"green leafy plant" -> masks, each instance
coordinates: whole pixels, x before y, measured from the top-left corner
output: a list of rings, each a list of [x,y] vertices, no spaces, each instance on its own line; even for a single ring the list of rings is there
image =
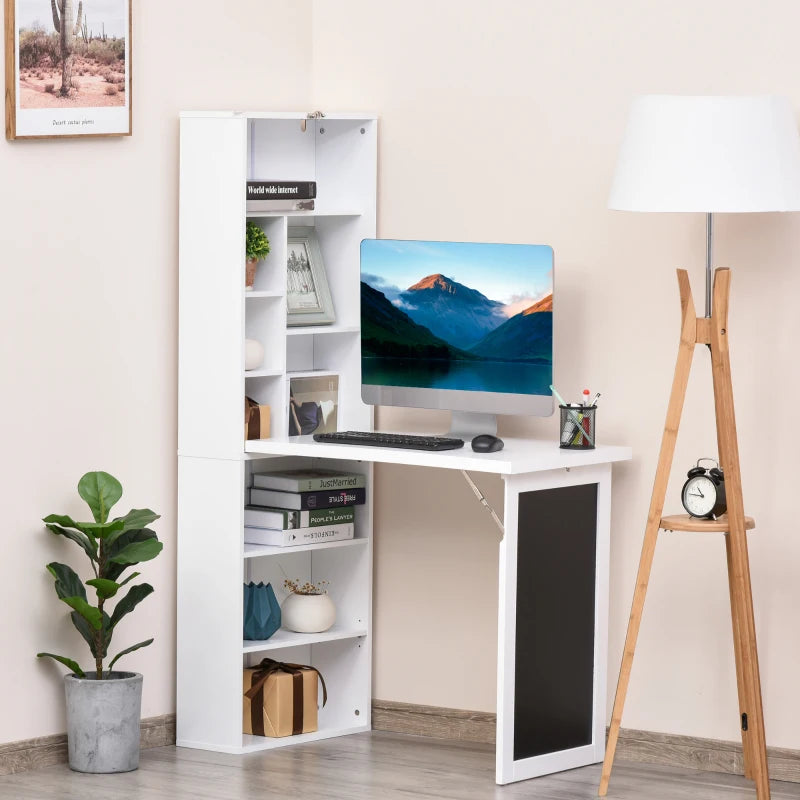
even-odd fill
[[[43,519],[49,531],[77,543],[89,558],[95,576],[84,583],[96,593],[96,606],[89,602],[84,584],[72,568],[56,562],[48,563],[47,569],[55,580],[55,590],[59,599],[72,609],[70,617],[75,627],[87,643],[94,658],[97,679],[107,678],[117,660],[122,656],[152,644],[152,638],[124,649],[112,659],[104,675],[103,664],[115,629],[119,622],[153,591],[153,587],[145,583],[132,585],[110,613],[105,602],[115,597],[122,588],[141,574],[135,571],[120,581],[123,572],[131,566],[155,558],[163,548],[155,533],[147,527],[161,516],[148,509],[133,509],[123,516],[109,520],[110,511],[123,494],[121,483],[107,472],[88,472],[80,480],[77,487],[80,497],[89,505],[94,522],[77,522],[68,516],[52,514]],[[42,652],[37,657],[49,657],[65,665],[80,678],[85,678],[85,673],[76,662],[63,656]]]
[[[246,227],[246,258],[248,261],[253,259],[258,260],[262,259],[268,255],[270,251],[270,244],[268,238],[262,229],[252,221],[248,221]]]

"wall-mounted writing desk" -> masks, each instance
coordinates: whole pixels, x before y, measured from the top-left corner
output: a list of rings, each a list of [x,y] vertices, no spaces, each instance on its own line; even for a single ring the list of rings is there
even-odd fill
[[[504,480],[504,534],[499,551],[499,603],[497,661],[497,710],[496,781],[501,784],[602,761],[605,741],[611,463],[631,459],[629,447],[600,446],[590,451],[561,450],[555,443],[520,439],[505,439],[505,448],[498,453],[476,454],[469,447],[444,453],[314,443],[310,436],[289,439],[249,441],[245,450],[251,454],[355,460],[370,463],[388,463],[500,474]],[[496,530],[490,514],[486,513],[486,530]],[[476,514],[482,511],[476,498]]]

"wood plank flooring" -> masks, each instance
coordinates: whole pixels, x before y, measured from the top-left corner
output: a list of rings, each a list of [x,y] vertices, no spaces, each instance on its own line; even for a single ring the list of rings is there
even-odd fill
[[[516,800],[589,800],[596,797],[600,774],[600,764],[502,787],[494,784],[494,750],[492,745],[442,740],[384,732],[373,732],[244,756],[235,756],[171,747],[154,748],[143,752],[139,771],[120,775],[82,775],[60,765],[0,778],[1,800],[85,800],[92,797],[107,800],[283,800],[294,797],[312,800],[435,800]],[[753,784],[738,776],[619,761],[615,766],[608,797],[617,800],[755,800]],[[772,781],[773,800],[800,800],[800,784]]]

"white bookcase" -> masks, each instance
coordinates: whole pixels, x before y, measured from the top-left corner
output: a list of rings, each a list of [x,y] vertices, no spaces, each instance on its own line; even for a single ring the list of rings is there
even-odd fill
[[[359,301],[359,244],[376,233],[377,119],[369,114],[330,114],[315,120],[302,113],[191,112],[180,115],[180,198],[177,681],[177,745],[234,753],[243,753],[370,729],[371,690],[372,468],[366,462],[325,459],[325,466],[355,471],[367,475],[367,504],[357,507],[354,540],[284,549],[243,544],[243,509],[252,471],[307,466],[318,462],[289,455],[292,440],[288,436],[288,378],[295,373],[336,373],[339,377],[338,429],[371,429],[371,410],[360,399]],[[242,735],[242,669],[264,657],[316,666],[328,685],[328,703],[320,711],[318,732],[279,739]],[[243,641],[242,584],[249,580],[271,581],[280,600],[284,575],[309,580],[328,580],[337,611],[336,625],[324,634],[299,634],[282,630],[264,642]],[[337,317],[333,325],[286,328],[286,246],[288,226],[315,227]],[[316,210],[289,214],[248,212],[244,198],[247,179],[317,181]],[[271,439],[277,446],[269,455],[244,452],[244,396],[271,407]],[[253,218],[269,237],[272,252],[259,265],[254,290],[245,292],[245,223]],[[267,354],[259,370],[244,372],[244,338],[258,339]]]

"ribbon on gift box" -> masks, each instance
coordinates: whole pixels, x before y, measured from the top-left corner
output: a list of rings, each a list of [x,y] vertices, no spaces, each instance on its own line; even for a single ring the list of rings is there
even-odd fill
[[[270,434],[270,407],[266,405],[261,405],[251,398],[245,396],[245,440],[268,438]]]
[[[261,661],[253,675],[251,687],[244,695],[251,701],[251,722],[253,734],[265,736],[264,718],[264,686],[268,678],[273,674],[279,672],[284,672],[292,675],[293,681],[293,736],[303,732],[303,697],[302,674],[303,670],[310,670],[316,673],[323,688],[323,708],[327,701],[327,689],[324,679],[319,670],[311,666],[280,662],[266,658]]]

